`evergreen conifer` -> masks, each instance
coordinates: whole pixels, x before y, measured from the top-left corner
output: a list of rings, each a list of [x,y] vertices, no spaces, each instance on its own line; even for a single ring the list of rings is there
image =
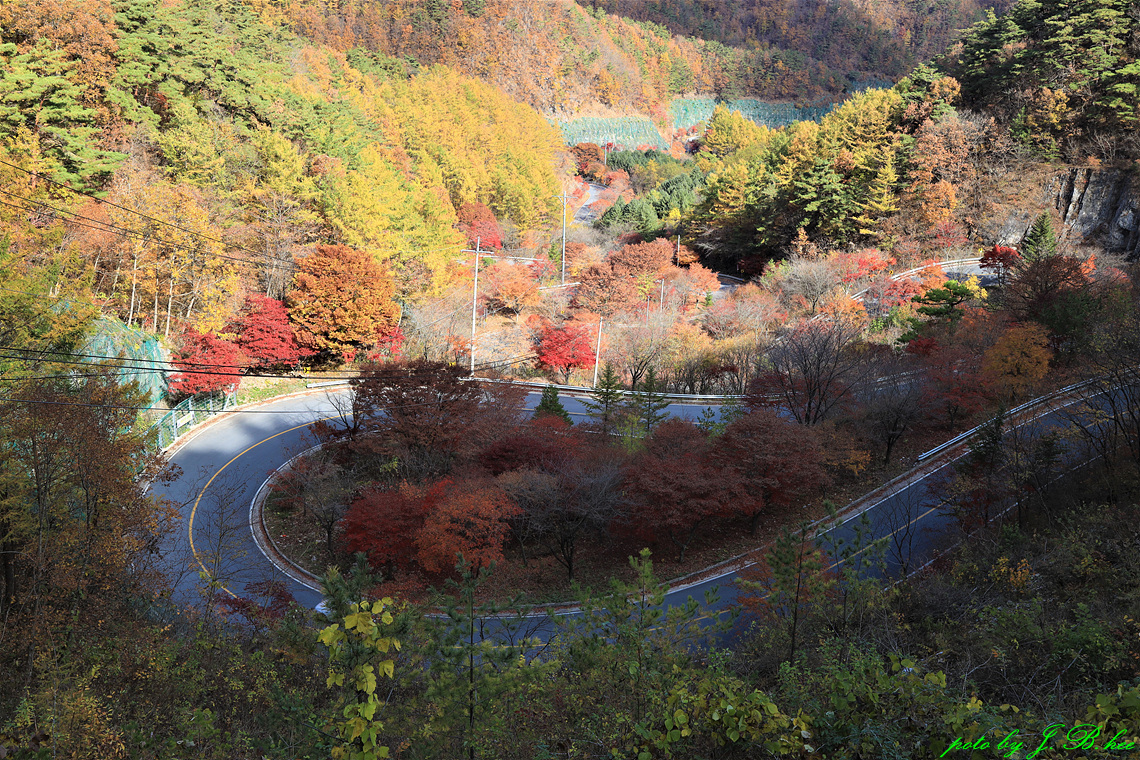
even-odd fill
[[[1022,245],[1022,256],[1027,261],[1034,261],[1057,255],[1058,251],[1058,244],[1049,214],[1044,212],[1036,218]]]
[[[592,399],[583,402],[588,413],[595,418],[595,423],[605,435],[614,431],[623,410],[624,400],[619,379],[611,363],[607,362],[597,385],[592,394]]]
[[[541,399],[534,412],[534,418],[536,419],[544,415],[554,416],[562,419],[568,424],[573,424],[569,414],[559,400],[557,389],[553,386],[547,386],[542,392]]]

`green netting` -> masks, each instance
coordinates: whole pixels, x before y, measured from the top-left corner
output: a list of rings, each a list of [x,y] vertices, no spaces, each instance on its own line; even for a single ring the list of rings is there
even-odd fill
[[[552,122],[561,129],[565,144],[572,145],[587,142],[598,144],[612,143],[620,148],[632,149],[644,145],[649,145],[661,150],[668,150],[669,142],[659,131],[650,119],[638,117],[604,118],[596,117],[585,117],[568,121]]]
[[[163,352],[158,340],[150,333],[127,326],[112,317],[102,317],[93,324],[91,336],[79,353],[94,356],[125,357],[133,367],[154,367],[153,371],[141,370],[124,374],[124,381],[136,380],[141,390],[148,395],[148,405],[156,404],[166,396],[167,384]]]
[[[734,111],[740,111],[743,116],[757,123],[773,128],[782,127],[798,121],[819,120],[834,108],[832,104],[808,106],[798,106],[788,103],[769,103],[750,98],[719,102]],[[674,130],[688,128],[710,120],[718,101],[710,98],[677,98],[671,103],[670,110]]]
[[[869,89],[888,89],[894,86],[894,82],[890,80],[875,77],[871,77],[866,79],[852,80],[847,89],[850,92],[858,92]]]

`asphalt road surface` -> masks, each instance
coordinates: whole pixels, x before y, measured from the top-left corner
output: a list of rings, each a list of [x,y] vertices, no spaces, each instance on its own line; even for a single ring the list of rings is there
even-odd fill
[[[164,547],[169,572],[175,580],[175,598],[182,603],[199,603],[204,582],[200,574],[205,573],[219,586],[244,596],[249,584],[281,579],[301,604],[312,608],[322,599],[319,592],[287,576],[266,557],[254,542],[250,527],[251,500],[269,475],[288,460],[316,443],[307,429],[312,422],[338,414],[328,393],[287,398],[257,406],[254,410],[222,416],[193,432],[172,451],[169,460],[181,470],[181,475],[171,483],[154,485],[151,491],[179,505],[181,516],[180,526]],[[576,421],[587,417],[581,400],[564,394],[560,400]],[[696,420],[705,407],[679,404],[668,407],[669,414]],[[540,393],[528,394],[527,409],[537,406]]]
[[[237,413],[219,418],[192,434],[172,452],[171,460],[183,473],[170,484],[155,486],[153,491],[181,505],[182,518],[178,531],[167,544],[165,554],[176,583],[176,602],[201,605],[203,586],[210,578],[223,593],[258,595],[248,585],[269,580],[281,580],[301,604],[313,608],[323,599],[319,591],[285,575],[259,550],[250,530],[250,501],[271,472],[314,443],[307,430],[311,422],[337,413],[328,394],[283,399],[256,407],[252,413]],[[899,578],[929,562],[951,539],[954,518],[942,508],[952,463],[934,464],[886,497],[863,508],[870,522],[870,533],[862,543],[881,539],[885,546],[886,577]],[[736,568],[726,568],[724,572],[708,574],[699,581],[676,586],[667,598],[667,604],[682,604],[690,595],[701,603],[707,591],[717,591],[720,599],[703,613],[711,618],[733,608],[737,604]],[[831,545],[854,546],[859,515],[852,515],[828,533]],[[1021,432],[1044,432],[1066,424],[1059,414],[1048,411],[1018,427]],[[694,420],[705,408],[698,405],[671,405],[669,413]],[[572,416],[584,416],[581,400],[564,395],[561,400]],[[1066,455],[1070,465],[1084,460],[1078,450]],[[538,403],[537,392],[528,396],[528,409]]]

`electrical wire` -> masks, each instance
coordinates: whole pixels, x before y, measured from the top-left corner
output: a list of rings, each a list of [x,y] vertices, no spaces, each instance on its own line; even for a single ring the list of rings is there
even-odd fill
[[[107,366],[112,369],[135,370],[142,372],[166,372],[184,374],[202,374],[218,376],[250,377],[246,372],[234,372],[234,365],[181,362],[166,360],[133,359],[114,356],[72,353],[42,349],[22,349],[14,347],[0,346],[0,351],[19,352],[14,355],[0,353],[0,359],[5,359],[82,366]],[[351,370],[343,370],[335,375],[327,374],[319,377],[330,380],[359,378],[359,372]],[[288,374],[277,374],[261,373],[255,376],[276,379],[301,379],[306,376],[298,373]],[[380,379],[395,378],[403,376],[398,370],[375,372],[371,376]],[[150,365],[130,364],[120,364],[102,365],[103,361],[110,362],[146,362]],[[96,362],[74,361],[73,357],[101,360]],[[42,354],[51,354],[68,358],[56,359]],[[19,354],[39,354],[33,357]],[[477,368],[484,368],[481,363]]]
[[[151,411],[164,414],[174,410],[163,410],[146,407],[126,405],[102,404],[79,402],[50,401],[39,399],[25,399],[6,397],[0,397],[0,403],[16,403],[48,405],[115,409],[120,410]],[[302,414],[307,410],[276,410],[234,409],[225,411],[231,414]],[[426,406],[435,406],[439,402],[423,402],[421,403],[389,406],[377,411],[381,411]]]
[[[40,179],[77,195],[83,196],[102,204],[108,205],[139,216],[161,225],[165,225],[189,234],[226,245],[225,241],[205,234],[192,231],[174,223],[169,222],[96,196],[90,193],[76,189],[37,172],[32,171],[0,159],[0,165],[4,165]],[[264,255],[240,246],[231,246],[255,255]]]
[[[0,345],[0,352],[6,351],[15,353],[0,353],[0,359],[4,359],[76,366],[101,367],[116,370],[123,376],[156,372],[174,373],[184,375],[203,375],[229,377],[250,377],[246,373],[233,371],[233,365],[194,363],[183,363],[175,361],[129,359],[104,355],[73,353],[43,349],[25,349]],[[476,370],[487,369],[515,364],[532,359],[537,355],[525,355],[476,364]],[[404,377],[404,373],[398,370],[373,370],[368,378],[384,380]],[[335,380],[360,378],[359,372],[344,369],[338,376],[321,375],[324,379]],[[105,364],[72,360],[74,357],[113,362],[148,362],[151,366],[141,366],[137,364]],[[255,376],[276,379],[303,379],[305,375],[295,374],[259,374]],[[51,354],[69,358],[57,359],[42,355]],[[23,355],[29,353],[40,355],[31,357]],[[161,364],[169,366],[152,366]]]
[[[270,262],[276,262],[271,257],[243,246],[237,245],[212,236],[190,230],[177,224],[163,220],[140,211],[132,209],[99,197],[87,192],[78,190],[44,175],[24,168],[6,161],[0,160],[0,164],[17,170],[38,178],[67,191],[85,197],[98,203],[108,205],[139,216],[150,221],[176,229],[190,235],[215,242],[261,257]],[[436,248],[424,249],[407,249],[398,253],[420,254],[455,250],[455,246],[441,246]],[[232,260],[249,262],[245,258]],[[42,203],[37,201],[29,201],[35,203]],[[63,212],[71,214],[76,212]]]
[[[291,269],[288,265],[261,254],[254,253],[265,261],[254,261],[218,253],[206,253],[200,248],[195,248],[188,245],[157,237],[145,232],[82,216],[74,212],[64,211],[38,201],[26,199],[0,188],[0,192],[26,202],[44,206],[53,210],[47,214],[59,221],[106,233],[115,234],[125,238],[134,238],[144,241],[153,241],[161,246],[184,250],[191,253],[200,253],[233,262],[286,269]],[[0,204],[23,211],[36,211],[36,209],[16,205],[0,200]],[[59,216],[62,214],[67,214],[104,226],[100,227]],[[239,250],[249,250],[239,246]]]

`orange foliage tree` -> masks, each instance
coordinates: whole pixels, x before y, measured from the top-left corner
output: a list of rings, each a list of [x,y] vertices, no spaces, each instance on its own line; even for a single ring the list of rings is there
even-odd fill
[[[377,344],[395,329],[399,309],[392,299],[393,283],[387,271],[367,253],[341,245],[321,245],[310,255],[298,261],[293,290],[286,296],[298,343],[307,349],[350,360],[361,350],[365,350]]]
[[[485,286],[483,298],[490,310],[508,313],[517,321],[518,316],[525,308],[537,305],[541,299],[538,284],[527,266],[508,262],[498,262],[485,273]]]
[[[459,484],[448,477],[429,488],[424,495],[426,518],[416,541],[419,562],[426,572],[437,575],[445,574],[453,570],[460,556],[475,569],[487,567],[503,559],[502,548],[510,530],[508,521],[520,511],[493,481],[467,481]]]

